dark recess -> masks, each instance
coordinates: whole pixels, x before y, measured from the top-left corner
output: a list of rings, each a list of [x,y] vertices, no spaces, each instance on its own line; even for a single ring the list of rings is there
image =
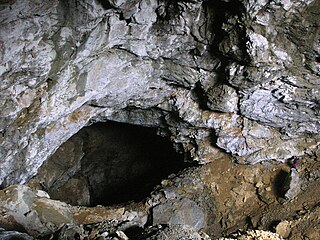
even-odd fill
[[[76,135],[81,137],[84,143],[83,150],[85,154],[81,161],[81,169],[76,176],[82,176],[85,180],[89,188],[90,196],[90,206],[119,204],[134,201],[140,201],[148,197],[151,192],[161,181],[169,175],[177,172],[191,165],[184,162],[185,158],[184,154],[178,154],[173,147],[172,143],[167,139],[157,135],[155,128],[150,128],[121,123],[111,122],[104,123],[96,123],[88,127],[81,129]],[[64,201],[63,196],[58,199]]]
[[[283,170],[280,170],[277,174],[274,181],[273,187],[275,195],[279,198],[284,198],[286,189],[284,189],[284,184],[286,180],[290,174],[290,173],[287,172]]]
[[[212,1],[204,2],[205,6],[208,10],[207,11],[214,11],[214,21],[212,25],[213,29],[214,37],[211,47],[211,54],[214,56],[219,58],[222,62],[222,69],[229,63],[235,61],[242,65],[248,65],[251,61],[250,57],[247,52],[246,44],[248,40],[246,29],[243,23],[245,16],[245,8],[241,2],[236,0],[227,1]],[[237,39],[237,44],[240,50],[237,54],[232,53],[224,52],[220,49],[220,44],[225,41],[229,39],[231,33],[224,30],[223,28],[223,24],[227,24],[229,18],[236,18],[238,19],[238,23],[232,26],[232,31],[236,32]]]
[[[211,14],[214,18],[206,20],[211,24],[208,24],[209,29],[213,34],[212,39],[208,39],[210,47],[209,52],[213,59],[220,59],[220,66],[215,71],[218,78],[217,85],[223,84],[227,85],[231,85],[228,80],[228,67],[231,63],[235,62],[241,65],[247,66],[250,65],[251,60],[247,51],[247,47],[246,45],[249,40],[247,36],[246,28],[244,23],[245,19],[245,8],[241,2],[236,0],[232,0],[228,1],[203,1],[203,7],[209,17]],[[204,110],[208,110],[206,91],[203,88],[200,83],[197,83],[193,90],[193,97],[198,103],[200,108]],[[231,51],[227,52],[221,47],[224,42],[229,42],[232,41],[239,47],[239,51],[235,52]],[[230,18],[238,19],[238,22],[231,27],[228,31],[223,28],[223,24],[231,25],[227,22]],[[192,50],[189,54],[197,55],[197,50]],[[235,89],[240,89],[236,86],[231,86]]]
[[[105,10],[110,9],[114,8],[113,7],[109,2],[108,0],[98,0],[98,1],[102,6]]]
[[[163,178],[186,167],[186,165],[183,160],[183,155],[179,154],[174,150],[171,142],[164,138],[156,135],[156,129],[149,128],[120,123],[110,122],[105,123],[97,123],[89,127],[83,129],[88,135],[90,131],[98,132],[101,137],[101,146],[96,146],[94,152],[89,141],[86,151],[86,155],[82,165],[82,171],[87,178],[91,189],[91,193],[92,205],[102,204],[103,205],[121,203],[129,201],[140,201],[147,197],[156,185],[160,183]],[[99,182],[95,177],[101,172],[106,177]]]

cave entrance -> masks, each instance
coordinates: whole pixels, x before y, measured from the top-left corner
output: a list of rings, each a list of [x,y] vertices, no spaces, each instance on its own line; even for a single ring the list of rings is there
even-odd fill
[[[130,201],[139,201],[146,198],[157,184],[160,184],[161,180],[165,178],[172,173],[176,173],[189,165],[184,162],[184,158],[183,154],[179,154],[175,151],[171,142],[166,139],[156,134],[156,129],[115,122],[105,122],[103,123],[96,123],[82,129],[61,146],[56,152],[41,168],[38,175],[33,181],[33,184],[37,182],[48,192],[51,198],[60,200],[75,205],[95,206],[98,205],[107,205],[123,203]]]

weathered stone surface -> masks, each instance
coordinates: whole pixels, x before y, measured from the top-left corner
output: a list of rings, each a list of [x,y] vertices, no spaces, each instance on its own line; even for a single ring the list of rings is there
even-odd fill
[[[237,112],[238,108],[238,96],[235,89],[227,85],[222,85],[218,86],[215,86],[207,92],[208,96],[208,107],[212,110],[224,112]]]
[[[73,175],[81,169],[81,160],[84,156],[83,145],[83,141],[81,137],[77,137],[75,136],[68,141],[64,144],[58,149],[56,155],[51,156],[50,160],[45,163],[40,170],[38,175],[33,179],[29,182],[29,185],[43,185],[41,186],[33,186],[39,188],[41,187],[48,191],[56,189],[67,182]]]
[[[124,206],[104,207],[100,206],[95,208],[83,207],[74,207],[65,203],[47,198],[37,196],[37,191],[33,191],[30,187],[22,185],[13,185],[3,190],[0,190],[0,211],[1,215],[0,220],[0,226],[9,229],[20,229],[28,232],[31,236],[36,237],[48,235],[51,235],[59,230],[63,225],[68,224],[74,226],[79,230],[78,225],[85,225],[102,222],[112,218],[118,225],[129,227],[143,227],[147,221],[147,207],[140,203]]]
[[[90,197],[88,184],[85,178],[80,175],[76,175],[81,169],[81,161],[85,155],[83,147],[83,139],[79,136],[74,136],[60,146],[56,153],[49,158],[41,167],[37,175],[29,181],[28,186],[34,189],[45,189],[53,199],[63,199],[67,203],[75,205],[90,205]],[[64,193],[68,192],[68,194]]]
[[[108,119],[158,127],[182,150],[190,153],[194,160],[203,163],[214,160],[202,155],[205,149],[219,157],[221,149],[231,154],[241,162],[252,163],[273,159],[283,161],[293,156],[311,152],[317,148],[319,140],[319,27],[319,1],[279,1],[275,2],[229,1],[176,1],[172,2],[151,0],[135,1],[41,1],[40,6],[36,1],[6,1],[1,3],[1,31],[0,35],[1,51],[1,117],[0,121],[1,141],[1,160],[0,181],[4,187],[14,183],[24,183],[37,172],[39,168],[60,145],[90,121],[104,121]],[[210,135],[217,140],[200,147]],[[259,134],[252,132],[252,125],[259,126]],[[305,29],[310,33],[306,38]]]
[[[0,183],[2,189],[12,184],[28,182],[39,170],[41,165],[68,139],[85,126],[95,122],[111,120],[158,128],[158,134],[169,137],[177,150],[185,154],[187,160],[208,163],[231,157],[238,163],[252,164],[272,160],[284,162],[294,156],[319,156],[320,128],[319,106],[320,45],[319,38],[320,4],[318,0],[266,1],[243,0],[239,1],[186,1],[144,0],[136,1],[114,0],[110,1],[86,0],[47,0],[43,1],[33,0],[17,1],[11,0],[0,3],[0,159]],[[47,198],[38,199],[34,192],[24,187],[13,187],[9,192],[1,191],[2,204],[20,224],[31,231],[47,232],[51,228],[41,223],[40,214],[43,220],[47,215],[41,212],[37,215],[30,204],[36,203],[54,211],[59,204]],[[179,209],[178,199],[184,199],[193,206],[205,209],[203,198],[195,192],[204,190],[203,182],[190,180],[191,175],[172,182],[177,200],[166,197],[152,200],[151,207],[160,206],[170,199]],[[62,186],[70,178],[65,174],[52,176],[48,171],[48,182],[58,181]],[[72,174],[79,168],[80,155],[70,156],[71,169],[67,168]],[[252,197],[237,188],[229,194],[239,195],[235,202],[243,202]],[[258,195],[267,202],[272,198],[260,189]],[[179,192],[179,182],[191,187],[184,193]],[[6,200],[10,197],[19,202],[11,206]],[[220,219],[224,225],[233,219],[227,221]],[[244,182],[244,187],[252,186]]]
[[[81,206],[90,206],[90,190],[88,185],[85,179],[81,176],[77,176],[70,178],[66,183],[59,188],[51,192],[50,196],[54,199],[62,200],[65,202],[69,204]]]
[[[153,225],[161,224],[182,225],[189,226],[197,231],[201,230],[210,231],[212,225],[215,221],[215,206],[214,199],[210,194],[200,175],[199,170],[191,168],[175,177],[174,176],[162,182],[162,187],[153,192],[152,196],[148,203],[151,209],[151,220]]]
[[[33,240],[34,238],[29,235],[25,233],[21,233],[16,231],[5,231],[1,229],[0,230],[0,239],[5,240],[19,239],[20,240]]]
[[[284,239],[277,234],[278,233],[273,233],[269,231],[259,230],[251,230],[241,234],[235,234],[237,235],[236,237],[228,238],[221,238],[218,240],[248,240],[252,239],[267,240],[280,240]]]
[[[206,220],[204,210],[197,206],[196,202],[192,201],[188,199],[183,198],[178,200],[169,200],[156,206],[152,209],[153,223],[155,225],[160,224],[187,225],[192,227],[196,230],[202,229],[206,224]]]
[[[212,239],[208,235],[202,232],[198,232],[190,226],[182,225],[159,225],[147,228],[134,234],[131,233],[132,236],[128,237],[125,232],[130,228],[116,221],[105,221],[97,224],[90,224],[82,226],[78,226],[70,224],[63,225],[56,234],[54,239],[60,240],[67,239],[73,239],[77,238],[82,239],[102,240],[100,239],[109,240],[126,240],[130,239],[149,240],[166,240],[170,239],[174,240],[177,239],[208,240]]]
[[[69,223],[73,223],[73,215],[69,209],[67,204],[46,198],[38,198],[35,193],[29,187],[21,185],[14,185],[1,191],[0,192],[0,201],[1,211],[8,215],[13,216],[16,222],[21,225],[25,228],[27,232],[33,236],[44,235],[57,230],[61,224],[69,222]]]
[[[287,221],[283,221],[279,223],[276,227],[276,233],[280,236],[284,238],[288,238],[290,234],[291,229],[290,227],[290,223]]]
[[[160,220],[164,223],[172,222],[186,224],[182,227],[192,228],[201,226],[201,230],[215,238],[222,236],[231,236],[239,229],[268,229],[270,225],[279,220],[289,220],[292,235],[302,237],[306,232],[312,240],[319,232],[319,209],[317,205],[320,191],[318,187],[320,178],[309,178],[312,173],[319,168],[319,162],[306,158],[300,158],[299,171],[304,193],[284,203],[279,201],[279,188],[283,183],[284,177],[283,173],[290,171],[290,165],[267,162],[263,164],[249,165],[241,165],[234,163],[229,159],[219,159],[211,163],[187,169],[176,175],[172,175],[167,179],[163,180],[161,185],[152,193],[151,198],[139,203],[129,203],[121,205],[105,207],[101,206],[91,207],[83,207],[67,205],[50,199],[37,196],[37,192],[25,186],[12,186],[0,192],[1,205],[0,226],[6,229],[20,229],[20,231],[27,231],[34,236],[38,236],[39,232],[33,230],[36,224],[31,217],[35,215],[41,220],[39,231],[46,230],[42,233],[57,236],[61,231],[67,236],[77,233],[85,237],[91,235],[97,237],[119,237],[123,236],[122,232],[131,239],[144,239],[131,237],[141,234],[148,225]],[[61,216],[59,206],[64,208],[66,212],[71,213],[73,224],[66,224],[66,215]],[[29,204],[23,206],[17,204],[22,198]],[[33,202],[31,212],[25,215],[27,207]],[[250,236],[270,236],[253,232]],[[112,225],[112,221],[116,226],[110,230],[105,230]],[[15,195],[10,190],[5,194],[5,190],[14,189]],[[21,219],[20,226],[17,222],[17,216]],[[30,219],[33,224],[27,224]],[[66,228],[60,228],[62,223]],[[51,229],[40,227],[44,225]],[[157,234],[161,235],[160,229]],[[54,229],[59,229],[54,233]]]
[[[300,190],[301,183],[298,171],[296,169],[292,168],[289,175],[287,177],[286,181],[284,185],[285,193],[285,195],[284,195],[286,199],[291,200],[295,197],[300,193],[301,189]]]
[[[56,234],[55,239],[59,240],[70,239],[83,239],[102,240],[100,239],[107,240],[127,240],[129,239],[121,229],[123,229],[120,222],[114,221],[106,221],[96,224],[87,225],[83,226],[83,225],[79,226],[70,224],[66,224],[62,226]]]

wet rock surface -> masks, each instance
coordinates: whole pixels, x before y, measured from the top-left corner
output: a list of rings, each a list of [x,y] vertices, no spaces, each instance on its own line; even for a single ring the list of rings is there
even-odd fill
[[[149,225],[166,226],[153,232],[145,232],[150,239],[164,239],[175,235],[183,237],[206,238],[202,231],[212,238],[231,237],[239,229],[262,229],[276,232],[291,239],[316,239],[319,235],[320,126],[319,109],[320,44],[319,39],[320,4],[319,0],[235,1],[185,1],[145,0],[129,1],[67,0],[23,1],[8,0],[0,2],[0,195],[0,228],[25,232],[34,237],[53,236],[61,239],[94,233],[80,225],[97,224],[91,229],[99,229],[99,223],[108,222],[106,229],[94,237],[124,239],[131,236],[121,224],[144,231]],[[116,159],[100,171],[111,170],[103,177],[96,171],[81,172],[87,149],[95,149],[94,143],[87,148],[83,138],[74,137],[71,142],[66,142],[81,129],[94,123],[113,121],[155,128],[158,134],[169,139],[177,152],[184,154],[185,160],[204,165],[184,170],[169,177],[161,176],[163,180],[146,198],[122,205],[87,207],[72,206],[47,197],[58,198],[63,196],[65,201],[77,205],[97,204],[93,199],[106,199],[107,195],[89,194],[93,187],[104,189],[101,179],[116,186],[119,176],[110,168],[115,167],[123,175],[124,165],[116,167]],[[301,163],[295,171],[286,162],[298,155]],[[98,161],[87,161],[88,168],[101,161],[98,153],[92,152]],[[256,231],[246,233],[249,239],[265,233]],[[53,156],[56,151],[64,161]],[[163,167],[160,162],[152,172]],[[38,174],[41,178],[29,181]],[[135,167],[135,173],[141,170]]]

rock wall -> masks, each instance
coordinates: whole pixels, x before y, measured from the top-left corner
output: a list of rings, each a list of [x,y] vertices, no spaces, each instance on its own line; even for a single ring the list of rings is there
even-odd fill
[[[295,155],[311,154],[318,148],[320,129],[319,117],[320,105],[320,45],[319,38],[320,2],[316,0],[279,0],[271,1],[233,0],[229,1],[179,0],[175,1],[159,0],[69,0],[65,1],[51,0],[7,0],[0,3],[0,76],[0,112],[0,181],[2,187],[17,183],[25,183],[56,150],[59,146],[83,127],[97,121],[112,120],[146,126],[158,127],[160,134],[170,137],[178,150],[189,154],[192,160],[202,163],[210,162],[227,155],[232,155],[238,162],[251,164],[267,160],[283,161]]]

